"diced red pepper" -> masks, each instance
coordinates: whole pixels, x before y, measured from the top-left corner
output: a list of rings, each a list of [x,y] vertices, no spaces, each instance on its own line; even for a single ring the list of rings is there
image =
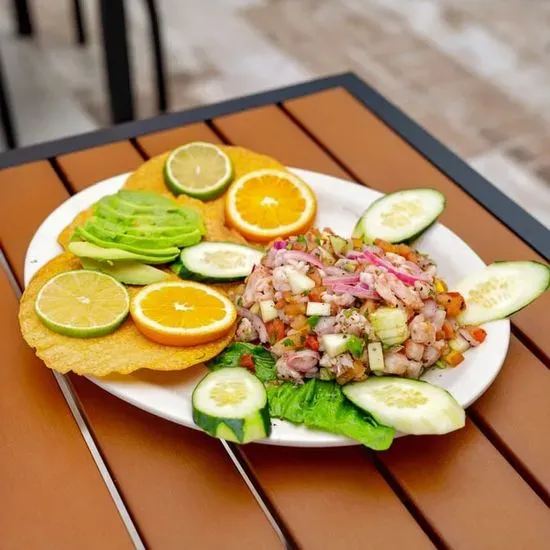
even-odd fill
[[[306,335],[305,346],[314,351],[318,351],[319,349],[319,342],[316,336],[311,334]]]
[[[457,317],[462,311],[465,307],[465,302],[463,297],[457,292],[448,292],[448,293],[437,294],[437,302],[444,307],[449,317]]]
[[[449,353],[443,357],[443,360],[452,367],[454,367],[461,363],[464,359],[464,357],[462,353],[453,350]]]
[[[480,343],[481,343],[485,340],[486,336],[486,332],[483,328],[474,326],[468,326],[467,329],[475,340]]]
[[[241,366],[253,372],[255,372],[255,365],[254,360],[251,354],[243,354],[241,357],[239,362]]]
[[[322,300],[322,295],[324,291],[325,293],[325,288],[322,286],[316,286],[309,292],[308,297],[309,301],[317,302],[321,302]]]
[[[455,332],[451,323],[447,320],[445,320],[442,327],[442,330],[444,334],[445,339],[449,340],[453,338],[455,334]]]
[[[267,323],[266,322],[266,327],[270,342],[274,343],[284,338],[285,336],[285,326],[281,319],[276,319]]]

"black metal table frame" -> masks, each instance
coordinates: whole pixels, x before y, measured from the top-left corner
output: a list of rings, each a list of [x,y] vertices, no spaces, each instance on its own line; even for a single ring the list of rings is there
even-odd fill
[[[544,258],[550,262],[550,231],[474,170],[454,153],[433,137],[374,89],[352,73],[344,73],[273,90],[174,113],[166,114],[147,119],[121,124],[105,129],[14,150],[0,154],[0,169],[45,159],[50,160],[59,155],[110,143],[134,138],[150,133],[169,129],[197,122],[208,121],[220,116],[272,104],[279,104],[292,99],[335,88],[343,88],[399,135],[443,173],[489,211]]]

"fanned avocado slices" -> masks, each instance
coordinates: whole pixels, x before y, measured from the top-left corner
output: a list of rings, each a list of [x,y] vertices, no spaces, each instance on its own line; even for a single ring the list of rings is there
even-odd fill
[[[190,208],[180,207],[173,199],[147,191],[122,190],[117,193],[103,198],[95,205],[93,216],[75,230],[71,241],[77,241],[75,254],[97,260],[122,261],[135,260],[136,262],[157,264],[170,262],[178,256],[181,248],[199,243],[205,233],[205,228],[201,214]],[[82,253],[82,242],[95,246],[86,248]]]

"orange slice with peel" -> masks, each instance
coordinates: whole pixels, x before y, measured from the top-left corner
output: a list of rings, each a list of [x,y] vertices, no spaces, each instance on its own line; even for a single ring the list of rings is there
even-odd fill
[[[232,302],[223,294],[211,287],[190,281],[167,281],[153,284],[145,287],[138,292],[132,301],[130,309],[132,318],[139,331],[147,338],[161,344],[173,346],[191,346],[213,341],[224,335],[236,321],[236,309]]]
[[[244,175],[231,185],[226,195],[226,220],[229,225],[234,228],[250,240],[260,242],[268,242],[275,238],[288,236],[306,231],[314,221],[317,207],[315,195],[309,186],[299,178],[291,173],[286,171],[271,169],[253,171]]]

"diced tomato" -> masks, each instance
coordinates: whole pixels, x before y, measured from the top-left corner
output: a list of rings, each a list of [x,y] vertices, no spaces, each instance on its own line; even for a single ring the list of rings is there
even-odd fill
[[[486,336],[486,332],[483,328],[475,326],[468,326],[467,329],[475,340],[480,343],[481,343],[485,340]]]
[[[316,336],[311,334],[306,335],[305,346],[314,351],[318,351],[319,349],[319,342]]]
[[[251,354],[243,354],[241,357],[239,362],[241,366],[253,372],[255,372],[255,365],[254,360]]]
[[[284,291],[282,294],[282,296],[283,300],[287,303],[291,303],[293,300],[293,296],[291,292],[289,291]]]
[[[443,330],[440,330],[436,331],[436,340],[443,340],[445,337],[445,332],[444,334]]]
[[[281,310],[279,309],[283,309],[286,305],[286,302],[284,300],[280,300],[275,303],[275,308]]]
[[[445,320],[442,327],[442,330],[444,334],[445,339],[452,339],[454,336],[455,332],[451,323],[447,320]]]
[[[285,336],[285,326],[281,319],[276,319],[267,323],[266,322],[266,327],[270,342],[274,343],[284,338]]]
[[[325,292],[325,288],[322,286],[316,286],[309,292],[308,297],[309,301],[317,302],[321,302],[322,300],[322,293]]]
[[[446,292],[448,293],[437,294],[437,302],[444,307],[449,317],[457,317],[462,311],[465,307],[465,302],[463,297],[457,292]]]
[[[462,353],[453,350],[449,353],[443,357],[443,360],[452,367],[454,367],[461,363],[464,359],[464,357]]]

